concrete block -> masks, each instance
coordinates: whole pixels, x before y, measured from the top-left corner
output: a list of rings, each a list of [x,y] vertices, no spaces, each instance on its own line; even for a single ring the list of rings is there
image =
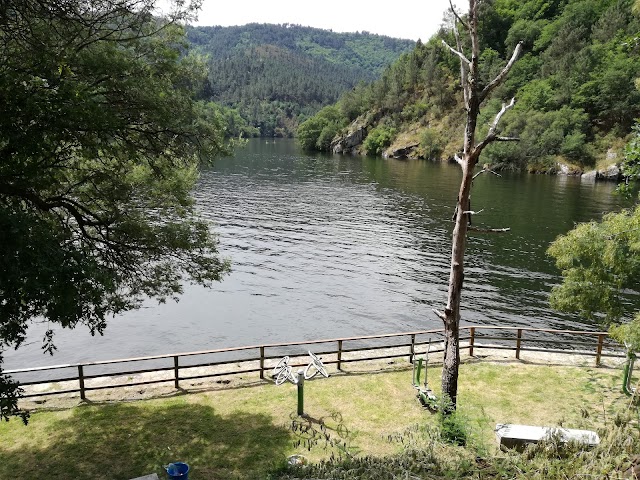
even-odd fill
[[[575,441],[589,447],[599,444],[600,440],[596,432],[585,430],[570,429],[559,427],[546,427],[512,424],[497,424],[495,430],[497,439],[501,448],[513,448],[518,450],[522,450],[529,444],[534,444],[550,436],[555,433],[559,434],[562,442]]]

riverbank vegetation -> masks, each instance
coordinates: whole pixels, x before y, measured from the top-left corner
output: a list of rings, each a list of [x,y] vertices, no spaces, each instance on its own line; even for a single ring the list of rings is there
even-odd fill
[[[194,478],[258,479],[275,478],[406,478],[407,474],[422,478],[505,478],[562,478],[559,466],[567,466],[566,474],[583,473],[603,476],[625,470],[638,444],[637,426],[629,421],[628,399],[620,393],[620,373],[618,369],[469,360],[461,366],[460,403],[455,425],[443,430],[437,417],[420,406],[411,383],[411,372],[402,361],[386,372],[354,370],[305,384],[305,418],[296,417],[296,388],[290,384],[279,386],[268,383],[146,400],[112,403],[87,402],[76,407],[45,410],[33,413],[28,427],[18,422],[0,423],[0,477],[30,480],[54,478],[126,479],[153,472],[163,476],[162,466],[175,460],[188,462]],[[603,444],[592,451],[561,450],[555,443],[522,455],[497,451],[493,430],[498,422],[597,429],[603,437]],[[287,455],[304,454],[315,465],[296,471],[284,469]],[[462,431],[468,447],[460,448],[447,443],[448,434]]]
[[[82,324],[94,334],[102,332],[111,316],[139,307],[145,298],[161,301],[178,296],[186,282],[208,286],[228,272],[228,263],[217,254],[217,242],[207,222],[198,217],[191,194],[201,163],[232,150],[225,134],[224,114],[214,106],[194,99],[206,76],[206,66],[197,56],[185,55],[183,22],[191,17],[199,2],[176,2],[165,18],[156,18],[154,0],[110,0],[90,2],[54,2],[34,0],[12,0],[0,6],[0,200],[0,350],[18,347],[25,339],[29,325],[35,318],[50,325],[43,339],[43,350],[54,352],[54,327],[73,328]],[[16,413],[17,384],[0,374],[0,419]]]
[[[632,0],[563,0],[555,2],[495,0],[481,5],[479,36],[483,49],[480,55],[481,82],[486,83],[501,70],[518,42],[523,41],[523,54],[502,86],[496,89],[479,120],[481,135],[501,107],[501,99],[516,98],[516,105],[502,120],[502,134],[521,138],[520,142],[492,145],[485,152],[485,162],[507,168],[554,169],[558,159],[581,168],[592,168],[598,161],[618,154],[618,159],[636,118],[640,115],[640,93],[633,82],[640,74],[640,18]],[[449,30],[443,30],[425,43],[418,43],[413,51],[405,54],[373,83],[360,85],[343,95],[334,107],[340,112],[340,118],[321,122],[321,114],[301,125],[298,134],[305,148],[325,150],[339,146],[338,150],[375,153],[365,145],[367,135],[374,131],[377,138],[387,135],[392,138],[386,151],[389,155],[405,155],[423,158],[447,158],[460,150],[464,117],[460,91],[458,59],[452,57],[441,40],[455,46],[455,40]],[[308,133],[310,129],[324,132],[323,138],[333,136],[333,142],[320,141]]]
[[[193,49],[208,57],[208,86],[203,92],[203,98],[232,109],[255,130],[244,132],[255,136],[292,137],[301,121],[314,114],[322,107],[334,103],[343,92],[351,89],[360,82],[374,81],[385,68],[414,45],[413,41],[392,38],[363,32],[353,33],[342,33],[290,24],[276,25],[254,23],[242,26],[187,27],[187,37]]]

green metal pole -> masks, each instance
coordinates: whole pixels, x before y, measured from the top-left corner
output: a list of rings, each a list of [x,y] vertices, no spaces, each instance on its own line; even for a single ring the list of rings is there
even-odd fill
[[[421,373],[422,369],[422,365],[423,359],[419,357],[418,362],[417,372],[416,379],[416,385],[419,386],[420,384]]]
[[[297,412],[298,416],[304,416],[304,370],[299,370],[297,374],[297,400],[298,398]]]
[[[633,390],[631,386],[631,379],[634,363],[636,358],[635,354],[631,352],[627,352],[627,361],[625,364],[623,371],[623,385],[622,389],[625,394],[629,396],[633,395]]]

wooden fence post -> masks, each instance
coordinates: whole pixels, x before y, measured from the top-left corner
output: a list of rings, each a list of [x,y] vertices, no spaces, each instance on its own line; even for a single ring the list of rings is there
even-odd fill
[[[415,357],[415,339],[416,335],[412,333],[411,337],[410,354],[409,361],[410,363],[414,363]]]
[[[338,340],[338,344],[337,361],[337,369],[340,370],[341,370],[342,353],[343,344],[343,340]]]
[[[471,327],[469,331],[470,331],[469,348],[469,356],[473,356],[474,347],[475,333],[475,327]]]
[[[516,351],[516,359],[520,359],[520,353],[522,337],[522,329],[518,329],[517,332]]]
[[[265,348],[264,346],[260,346],[260,379],[264,379],[264,371],[265,353]]]
[[[81,400],[86,400],[85,388],[84,379],[83,369],[83,365],[78,365],[78,377],[80,393]]]
[[[174,385],[176,389],[179,389],[179,358],[177,355],[173,357],[174,361]]]
[[[596,366],[600,366],[603,347],[604,342],[605,334],[600,334],[598,337],[598,341],[596,355]]]

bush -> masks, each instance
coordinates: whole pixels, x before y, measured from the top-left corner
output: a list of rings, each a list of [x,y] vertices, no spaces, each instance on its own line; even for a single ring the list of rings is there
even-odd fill
[[[324,126],[322,121],[319,117],[315,116],[300,124],[297,131],[297,137],[303,149],[308,150],[312,150],[316,148],[316,144]]]
[[[430,160],[439,158],[443,151],[443,143],[436,131],[430,129],[426,129],[423,133],[420,140],[420,152],[421,156],[425,158]]]
[[[396,134],[396,129],[394,128],[383,125],[379,125],[370,131],[363,143],[364,151],[369,155],[380,155],[384,149],[390,145]]]
[[[346,125],[347,120],[336,106],[328,106],[319,111],[316,115],[303,122],[298,128],[297,133],[297,137],[302,147],[307,150],[319,150],[324,151],[329,150],[331,141],[340,130]]]
[[[453,409],[453,404],[448,397],[443,397],[439,399],[438,412],[437,416],[440,429],[439,434],[440,440],[451,445],[462,446],[466,446],[470,435],[470,428],[467,419],[461,415],[458,411]]]
[[[315,145],[318,150],[323,151],[329,151],[333,139],[339,132],[341,128],[336,122],[332,122],[326,125],[325,125],[319,135]]]

